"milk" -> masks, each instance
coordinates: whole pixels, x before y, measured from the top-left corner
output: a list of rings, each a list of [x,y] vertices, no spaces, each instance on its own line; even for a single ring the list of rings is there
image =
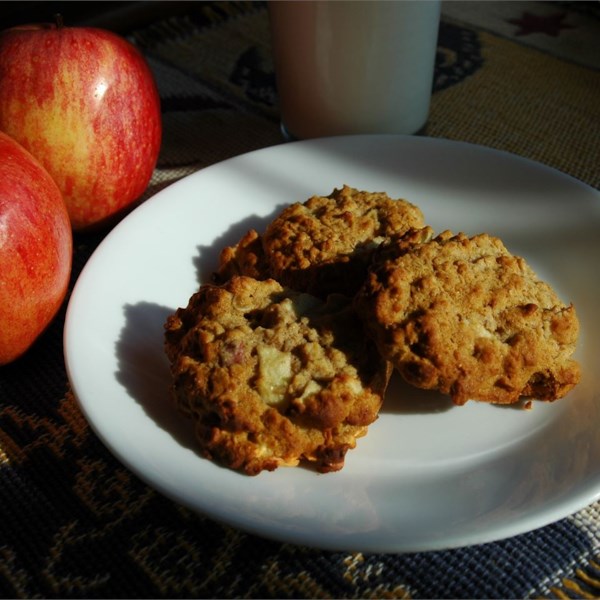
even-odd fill
[[[292,137],[305,138],[344,134],[373,133],[415,133],[425,126],[428,116],[435,60],[440,12],[440,0],[364,1],[332,1],[317,1],[269,2],[271,29],[282,124]]]

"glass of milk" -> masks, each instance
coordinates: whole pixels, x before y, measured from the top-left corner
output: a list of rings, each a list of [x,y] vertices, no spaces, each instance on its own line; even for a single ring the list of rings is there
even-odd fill
[[[345,134],[380,133],[414,134],[423,129],[427,120],[431,96],[440,14],[440,0],[300,0],[300,1],[269,1],[272,42],[283,131],[290,138],[300,139]]]

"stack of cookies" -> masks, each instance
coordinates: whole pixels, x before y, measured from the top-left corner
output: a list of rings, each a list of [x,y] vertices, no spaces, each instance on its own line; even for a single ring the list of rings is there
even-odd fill
[[[548,284],[540,280],[522,258],[511,255],[500,240],[485,233],[472,237],[447,231],[438,235],[426,224],[421,210],[407,201],[344,186],[325,197],[318,196],[287,206],[261,234],[251,229],[236,246],[223,249],[214,282],[203,286],[165,324],[165,346],[173,377],[172,396],[178,409],[193,420],[201,452],[208,458],[251,475],[278,467],[309,463],[322,473],[342,469],[346,453],[378,416],[393,368],[413,386],[449,394],[457,405],[470,399],[511,405],[523,398],[554,400],[562,397],[579,382],[580,368],[572,358],[578,335],[578,322],[573,305],[564,305]]]

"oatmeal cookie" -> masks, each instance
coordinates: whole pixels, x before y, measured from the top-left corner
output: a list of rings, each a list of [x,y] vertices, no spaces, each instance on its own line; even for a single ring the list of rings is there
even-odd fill
[[[261,281],[244,276],[234,276],[223,285],[204,285],[192,296],[187,307],[178,309],[165,323],[165,350],[170,360],[173,379],[172,396],[179,410],[194,420],[199,444],[205,456],[229,467],[252,475],[281,466],[295,466],[301,461],[312,462],[321,473],[343,468],[345,453],[356,445],[356,438],[365,434],[368,426],[377,418],[392,367],[381,358],[374,345],[356,325],[357,318],[350,299],[339,295],[332,296],[326,301],[287,289],[272,279]]]
[[[286,286],[322,297],[335,291],[352,296],[363,282],[372,252],[387,236],[403,233],[412,227],[424,226],[423,216],[419,208],[404,200],[394,200],[385,193],[371,193],[344,186],[326,197],[314,196],[303,203],[294,203],[282,211],[267,228],[263,237],[263,248],[271,276]]]
[[[562,397],[578,383],[580,375],[579,366],[572,358],[578,334],[578,320],[573,306],[563,304],[548,284],[540,280],[522,258],[511,255],[499,239],[486,234],[470,237],[446,231],[435,238],[432,230],[428,227],[412,232],[382,249],[355,301],[358,312],[362,315],[383,356],[392,362],[407,382],[424,389],[436,389],[451,396],[455,404],[463,404],[469,399],[501,403],[515,403],[520,397],[552,400]]]

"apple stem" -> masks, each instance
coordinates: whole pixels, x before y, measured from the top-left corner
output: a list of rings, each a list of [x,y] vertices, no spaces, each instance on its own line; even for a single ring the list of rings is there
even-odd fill
[[[64,26],[64,22],[62,14],[58,13],[54,14],[57,29],[62,29]]]

